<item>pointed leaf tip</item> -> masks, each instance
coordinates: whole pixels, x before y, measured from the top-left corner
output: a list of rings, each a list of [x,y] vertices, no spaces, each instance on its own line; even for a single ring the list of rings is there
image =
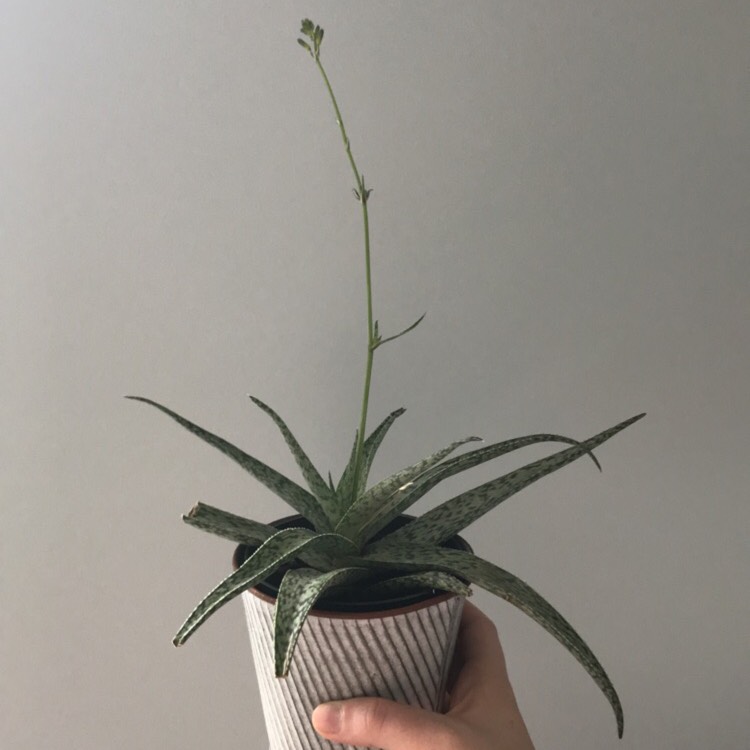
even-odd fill
[[[368,437],[365,441],[363,454],[364,458],[363,467],[359,479],[357,487],[353,487],[353,478],[358,436],[358,431],[356,432],[351,454],[347,465],[340,479],[336,489],[342,504],[342,512],[344,512],[354,500],[362,494],[366,485],[370,469],[378,449],[390,427],[406,410],[403,406],[388,415],[381,423]]]
[[[202,428],[162,405],[148,398],[133,396],[132,398],[150,405],[168,416],[188,431],[227,456],[293,507],[296,511],[310,520],[318,529],[329,529],[331,524],[314,496],[295,483],[269,466],[251,456],[222,438]]]
[[[399,549],[369,552],[365,557],[369,562],[402,567],[406,570],[415,569],[418,564],[470,582],[509,602],[530,617],[561,643],[586,671],[598,686],[608,701],[615,715],[618,728],[618,736],[622,736],[623,714],[621,703],[616,691],[600,662],[582,638],[554,607],[526,583],[508,571],[467,551],[419,545],[402,545]]]
[[[367,528],[389,512],[389,511],[400,499],[400,488],[408,487],[410,482],[418,479],[432,467],[439,463],[457,448],[465,443],[482,439],[472,436],[452,443],[445,448],[410,466],[382,480],[358,497],[348,508],[334,529],[347,536],[354,534],[367,538]]]
[[[523,466],[509,473],[460,494],[432,509],[409,524],[398,529],[377,542],[375,546],[403,545],[407,540],[411,543],[439,543],[458,533],[505,500],[530,484],[570,463],[585,454],[591,455],[591,451],[645,415],[637,415],[606,430],[584,441],[574,441],[571,447]],[[386,517],[393,508],[381,505],[380,518]],[[431,479],[439,475],[437,471],[424,482],[429,490]],[[403,513],[398,497],[392,507]],[[377,517],[367,530],[372,535],[372,528],[377,526]],[[560,440],[562,436],[541,436]],[[413,490],[418,497],[420,492]],[[457,466],[463,457],[459,457]],[[410,503],[416,498],[409,498]]]
[[[410,332],[416,328],[422,321],[426,317],[426,312],[425,312],[411,325],[406,328],[400,332],[394,335],[379,340],[378,345],[384,344],[395,340]],[[368,191],[368,194],[372,191]]]
[[[269,416],[274,422],[282,433],[283,437],[315,498],[316,498],[322,513],[330,520],[335,519],[337,500],[334,491],[326,483],[284,421],[274,410],[258,398],[248,394],[251,401]]]

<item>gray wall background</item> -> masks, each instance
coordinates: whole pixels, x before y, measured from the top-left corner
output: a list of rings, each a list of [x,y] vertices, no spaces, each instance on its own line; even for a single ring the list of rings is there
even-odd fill
[[[379,476],[468,433],[494,440],[543,430],[585,437],[642,410],[649,417],[599,450],[603,475],[581,461],[514,498],[464,534],[478,552],[526,579],[566,615],[598,654],[623,697],[626,737],[618,742],[610,709],[586,674],[552,638],[509,605],[480,592],[475,599],[499,625],[520,702],[538,748],[740,750],[750,746],[749,464],[750,226],[748,206],[748,91],[750,6],[740,0],[427,2],[50,2],[2,2],[0,57],[2,178],[0,182],[1,488],[0,743],[4,748],[264,748],[260,703],[239,603],[222,610],[184,649],[174,650],[170,638],[194,603],[228,571],[232,545],[186,528],[179,518],[198,499],[266,521],[286,514],[283,504],[222,457],[159,415],[120,397],[132,392],[159,399],[283,471],[298,475],[275,428],[244,396],[250,391],[280,410],[320,466],[341,471],[358,416],[363,360],[364,315],[360,216],[350,191],[352,180],[325,92],[310,60],[295,44],[300,18],[309,14],[328,31],[323,51],[361,167],[371,185],[376,314],[391,333],[429,311],[418,331],[377,352],[371,420],[401,405],[409,407],[383,447],[375,472]],[[422,509],[544,453],[531,451],[467,476],[421,503]]]

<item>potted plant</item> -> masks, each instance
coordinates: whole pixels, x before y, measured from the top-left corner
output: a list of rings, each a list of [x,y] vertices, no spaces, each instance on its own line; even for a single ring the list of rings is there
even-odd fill
[[[371,376],[375,351],[415,328],[424,316],[400,333],[384,337],[373,315],[368,208],[371,191],[356,164],[339,108],[320,56],[324,29],[304,19],[299,43],[313,58],[330,96],[355,182],[354,195],[362,210],[368,318],[368,339],[361,417],[346,468],[338,481],[321,476],[278,413],[257,398],[250,399],[277,424],[308,486],[307,490],[232,444],[151,399],[128,396],[151,405],[233,460],[290,505],[297,513],[268,525],[200,503],[183,517],[188,524],[239,543],[234,556],[235,570],[197,605],[173,640],[181,646],[209,616],[235,596],[243,597],[272,749],[333,746],[313,732],[308,716],[319,702],[361,695],[379,695],[439,710],[464,599],[473,583],[514,604],[559,640],[589,673],[613,707],[620,737],[624,719],[618,695],[597,658],[565,619],[535,591],[511,573],[475,555],[458,533],[516,492],[586,454],[600,468],[592,450],[645,415],[634,416],[582,442],[556,434],[533,434],[488,445],[448,458],[456,449],[479,438],[466,437],[374,484],[368,484],[370,468],[383,438],[404,409],[393,411],[368,436],[367,423]],[[527,446],[547,442],[567,444],[562,450],[453,497],[417,518],[405,514],[410,507],[443,480],[490,460]]]

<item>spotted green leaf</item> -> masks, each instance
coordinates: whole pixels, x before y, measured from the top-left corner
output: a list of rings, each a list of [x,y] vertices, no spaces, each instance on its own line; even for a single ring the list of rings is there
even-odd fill
[[[336,486],[336,493],[339,503],[339,507],[342,513],[351,504],[354,492],[353,487],[354,471],[356,460],[356,452],[357,448],[359,431],[355,430],[354,440],[348,461],[340,478]]]
[[[390,578],[367,586],[368,593],[372,593],[385,595],[396,594],[417,589],[432,589],[449,592],[468,597],[472,595],[470,587],[458,578],[448,573],[441,571],[427,571]]]
[[[323,531],[331,531],[331,526],[323,510],[314,496],[288,478],[225,440],[193,423],[164,406],[152,400],[136,396],[127,396],[127,398],[149,404],[167,415],[183,427],[233,460],[259,481],[280,497],[298,512],[310,520],[317,529]]]
[[[455,535],[502,502],[525,487],[575,460],[598,446],[645,415],[641,414],[608,429],[577,445],[526,465],[497,479],[488,482],[446,501],[417,519],[395,531],[373,544],[374,548],[420,544],[438,544]]]
[[[319,473],[282,418],[270,407],[255,397],[249,396],[253,403],[269,415],[279,429],[312,493],[316,496],[332,526],[336,521],[336,496]]]
[[[405,548],[372,551],[363,558],[362,563],[372,563],[406,569],[422,567],[441,570],[463,578],[506,600],[528,615],[558,640],[580,663],[600,688],[612,706],[617,721],[618,735],[622,737],[623,723],[623,713],[619,698],[609,678],[595,655],[567,621],[545,599],[519,578],[491,563],[465,551],[428,546],[410,546]]]
[[[326,572],[322,572],[308,568],[299,568],[286,571],[279,590],[274,612],[274,651],[275,673],[277,677],[285,677],[288,673],[297,639],[309,612],[323,592],[330,587],[354,582],[372,574],[367,568],[349,567]]]
[[[277,532],[277,528],[242,517],[203,503],[197,503],[188,513],[182,516],[184,522],[194,527],[236,542],[257,546],[263,543]]]
[[[182,516],[185,523],[199,529],[239,543],[257,547],[280,530],[276,527],[256,522],[203,503],[197,503],[188,513]],[[328,570],[335,566],[335,561],[330,555],[308,550],[300,554],[300,559],[319,570]]]
[[[386,434],[395,420],[405,412],[405,408],[400,408],[389,414],[364,442],[362,467],[357,488],[352,488],[356,457],[357,437],[356,433],[350,458],[337,487],[337,494],[344,510],[349,507],[354,500],[361,495],[365,488],[367,479],[376,453]]]
[[[299,527],[280,530],[266,541],[233,573],[216,586],[198,605],[189,616],[172,641],[177,646],[182,645],[203,622],[222,606],[245,590],[255,585],[274,573],[284,563],[297,557],[306,551],[312,551],[336,555],[357,555],[357,548],[347,539],[335,533],[316,533]]]
[[[371,518],[375,517],[381,504],[400,488],[413,482],[423,473],[441,461],[454,450],[468,442],[482,440],[477,437],[469,437],[452,443],[445,448],[381,481],[369,489],[352,504],[338,523],[335,530],[340,533],[361,538],[361,532]]]
[[[412,484],[402,489],[397,489],[378,509],[377,514],[363,529],[362,538],[371,539],[394,518],[400,515],[443,480],[488,461],[530,445],[545,442],[559,442],[575,445],[582,445],[579,441],[564,436],[552,434],[534,434],[489,445],[450,459],[433,468]],[[587,451],[596,466],[601,470],[601,467],[593,452]]]

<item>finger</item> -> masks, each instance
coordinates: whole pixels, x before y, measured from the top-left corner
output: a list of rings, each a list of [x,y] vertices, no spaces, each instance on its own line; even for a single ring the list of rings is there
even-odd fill
[[[489,702],[494,703],[510,690],[504,656],[496,628],[492,620],[473,604],[465,602],[452,669],[452,680],[449,684],[451,696],[451,709],[468,700],[473,707],[479,704],[483,707]]]
[[[458,634],[457,649],[465,664],[480,669],[486,666],[493,671],[499,666],[505,672],[505,658],[495,624],[480,608],[468,601],[464,603],[464,609]]]
[[[377,747],[383,750],[401,750],[405,748],[429,748],[433,750],[448,750],[456,747],[455,731],[452,725],[445,717],[418,707],[409,706],[380,698],[356,698],[319,705],[312,714],[313,726],[318,733],[335,742],[352,745]]]
[[[479,674],[506,675],[505,659],[496,627],[493,621],[476,606],[467,601],[464,606],[463,614],[456,645],[456,660],[462,671],[475,672]]]

